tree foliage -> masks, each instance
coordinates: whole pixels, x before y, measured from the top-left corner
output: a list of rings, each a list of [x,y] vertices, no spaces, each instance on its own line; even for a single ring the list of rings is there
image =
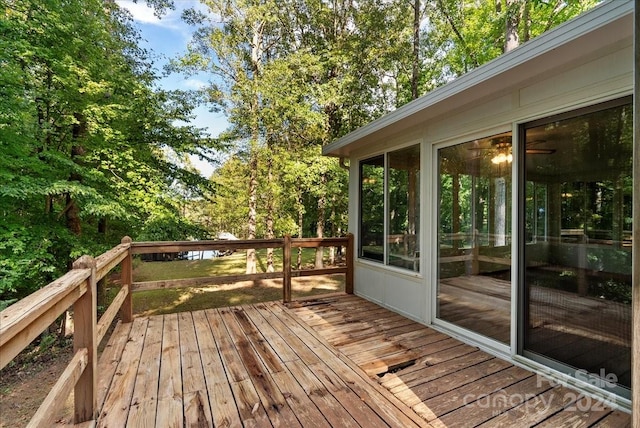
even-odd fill
[[[184,17],[199,28],[188,52],[174,63],[176,69],[194,72],[209,72],[218,77],[205,92],[213,106],[226,112],[231,124],[229,131],[238,141],[237,151],[214,175],[217,191],[209,210],[216,219],[212,227],[248,237],[269,235],[270,218],[276,218],[275,234],[290,233],[308,236],[327,230],[336,233],[346,230],[346,172],[336,159],[323,159],[319,155],[322,146],[415,98],[500,55],[505,51],[508,39],[524,42],[597,4],[597,0],[584,0],[573,2],[538,0],[444,0],[410,1],[405,0],[323,1],[318,0],[242,1],[206,0],[209,14],[191,11]],[[256,225],[252,231],[247,228],[252,222]],[[242,222],[243,215],[251,220]]]
[[[0,151],[0,300],[22,296],[45,284],[68,268],[71,260],[84,253],[97,254],[116,243],[126,234],[134,237],[152,235],[156,238],[178,237],[148,232],[164,221],[183,223],[171,190],[178,182],[192,188],[208,185],[199,176],[169,161],[166,153],[196,153],[210,145],[193,126],[175,126],[176,119],[187,119],[194,105],[184,94],[157,92],[152,89],[155,78],[151,65],[137,44],[138,38],[129,18],[115,3],[99,1],[6,0],[1,3],[0,46]]]
[[[574,1],[554,0],[433,0],[425,3],[424,9],[427,21],[422,38],[425,40],[429,60],[435,80],[431,82],[425,82],[425,89],[429,90],[438,85],[461,75],[495,58],[504,52],[539,35],[597,5],[601,0],[578,0]],[[510,37],[512,45],[507,46]]]

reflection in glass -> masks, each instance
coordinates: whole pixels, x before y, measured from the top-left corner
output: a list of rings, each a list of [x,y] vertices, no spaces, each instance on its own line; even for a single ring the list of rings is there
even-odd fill
[[[532,123],[524,126],[526,183],[524,187],[526,202],[525,238],[524,259],[527,271],[523,274],[525,306],[524,323],[524,354],[535,358],[573,375],[586,372],[618,381],[611,389],[627,397],[630,383],[631,289],[632,123],[632,109],[628,99],[597,108]],[[538,149],[538,154],[529,154],[530,148]],[[611,387],[605,382],[599,382],[600,386]]]
[[[388,250],[387,263],[415,271],[419,271],[419,217],[420,149],[418,144],[407,148],[388,153],[388,207]]]
[[[511,220],[511,133],[507,133],[438,150],[439,185],[438,190],[439,209],[438,214],[438,278],[437,317],[441,319],[505,343],[510,340]]]
[[[360,162],[360,198],[359,257],[371,260],[383,262],[384,258],[384,157],[383,155],[368,159]]]

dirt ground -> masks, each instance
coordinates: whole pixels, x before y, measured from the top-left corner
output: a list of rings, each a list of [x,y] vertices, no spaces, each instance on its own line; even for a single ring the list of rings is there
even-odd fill
[[[21,356],[0,371],[0,427],[7,428],[22,427],[26,426],[71,359],[73,348],[69,340],[61,345],[52,347],[41,353]]]

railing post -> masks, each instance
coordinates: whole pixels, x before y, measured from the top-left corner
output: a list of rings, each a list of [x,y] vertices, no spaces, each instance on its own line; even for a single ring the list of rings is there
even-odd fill
[[[351,232],[346,235],[348,239],[346,251],[346,256],[347,272],[345,276],[345,292],[348,294],[354,294],[354,236]]]
[[[121,281],[122,287],[127,287],[127,294],[122,304],[120,311],[122,322],[127,323],[131,322],[133,320],[132,301],[132,285],[133,279],[132,268],[133,270],[132,261],[132,255],[131,246],[127,251],[127,255],[121,263]],[[132,244],[132,239],[128,236],[124,236],[121,241],[122,244]]]
[[[97,328],[97,299],[96,262],[94,258],[86,255],[81,257],[73,263],[73,269],[90,269],[91,273],[89,277],[87,291],[73,304],[74,314],[74,353],[83,348],[87,348],[87,366],[78,380],[74,390],[74,424],[95,420],[97,403],[97,342],[96,338]]]
[[[284,235],[283,256],[283,302],[287,303],[291,301],[291,239],[291,235]]]

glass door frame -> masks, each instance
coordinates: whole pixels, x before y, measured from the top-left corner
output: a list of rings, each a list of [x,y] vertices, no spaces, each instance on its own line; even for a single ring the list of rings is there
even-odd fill
[[[516,260],[518,240],[514,230],[518,222],[518,207],[512,203],[511,212],[511,278],[510,323],[510,343],[506,344],[497,340],[456,325],[438,317],[439,248],[439,185],[440,179],[439,150],[479,139],[487,138],[494,135],[510,132],[512,140],[512,152],[514,160],[511,164],[511,199],[515,198],[518,185],[516,162],[518,151],[517,135],[518,125],[510,124],[488,129],[458,137],[428,144],[431,148],[431,170],[430,174],[425,169],[425,177],[430,176],[432,201],[430,209],[430,223],[429,228],[431,248],[429,268],[431,281],[430,299],[431,326],[452,336],[468,339],[480,348],[507,359],[512,359],[516,349],[514,341],[516,337],[515,314],[517,299],[516,293],[517,285],[515,278]]]
[[[514,200],[514,251],[513,260],[515,261],[512,272],[514,290],[512,296],[512,302],[515,306],[512,316],[512,356],[514,360],[564,381],[569,385],[574,384],[598,396],[602,396],[614,403],[621,404],[625,407],[630,404],[631,390],[621,386],[616,386],[605,389],[594,385],[604,380],[593,377],[589,373],[582,379],[575,378],[575,374],[582,369],[570,366],[539,354],[525,349],[525,334],[526,327],[529,323],[529,306],[526,277],[526,226],[525,222],[526,210],[526,188],[527,184],[526,169],[526,156],[516,155],[516,151],[521,153],[526,142],[525,134],[527,129],[545,124],[581,116],[632,103],[631,96],[622,96],[607,101],[591,103],[585,106],[580,106],[555,114],[549,114],[540,118],[523,121],[514,124],[514,177],[513,182],[516,187],[513,194]],[[635,200],[638,196],[638,186],[634,186],[632,196]],[[633,330],[633,317],[631,326]]]
[[[599,397],[603,403],[613,403],[617,406],[627,410],[631,409],[631,401],[623,395],[616,394],[569,375],[566,370],[543,358],[532,359],[528,353],[523,352],[525,319],[524,274],[524,251],[519,250],[526,245],[525,228],[522,221],[526,212],[526,195],[525,158],[521,153],[523,148],[525,125],[552,117],[575,116],[577,111],[583,112],[591,108],[595,110],[602,109],[602,102],[616,101],[630,96],[616,94],[607,99],[594,100],[533,116],[520,117],[501,126],[442,140],[425,141],[424,151],[425,163],[424,176],[430,198],[425,198],[423,223],[425,280],[428,288],[428,318],[432,327],[449,335],[460,338],[494,354],[507,359],[538,374],[586,392],[594,397]],[[438,254],[439,204],[438,200],[439,174],[439,150],[448,147],[492,135],[508,131],[512,132],[512,206],[511,255],[512,259],[511,274],[511,337],[508,345],[502,343],[458,326],[438,318]],[[634,186],[633,193],[634,202],[637,207],[640,198],[640,186]],[[634,261],[639,259],[640,241],[634,242]],[[640,263],[633,265],[633,278],[640,278]],[[640,219],[640,211],[634,214],[634,220]],[[635,149],[637,153],[640,142],[634,141]],[[640,171],[633,170],[634,177],[640,176]],[[634,229],[634,236],[639,235]],[[634,168],[639,167],[636,161]],[[427,205],[428,200],[434,201]]]

